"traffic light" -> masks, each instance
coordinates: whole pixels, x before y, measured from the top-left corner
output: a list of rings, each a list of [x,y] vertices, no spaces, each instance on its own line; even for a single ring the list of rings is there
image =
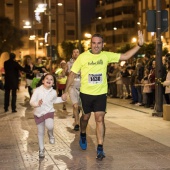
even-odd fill
[[[148,10],[147,13],[147,31],[150,32],[156,32],[156,10]],[[161,10],[161,32],[167,32],[168,30],[168,11],[166,10]]]

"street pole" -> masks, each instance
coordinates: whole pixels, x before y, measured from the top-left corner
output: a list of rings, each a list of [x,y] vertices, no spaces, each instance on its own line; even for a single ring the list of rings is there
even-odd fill
[[[79,51],[81,54],[81,0],[77,0],[77,4],[78,16],[78,45]]]
[[[152,113],[157,116],[162,116],[163,106],[163,101],[162,86],[160,82],[161,82],[162,72],[162,49],[161,32],[161,0],[157,0],[156,5],[156,70],[155,87],[155,102],[156,108],[155,106],[156,113]]]
[[[50,57],[49,55],[50,59],[50,72],[52,72],[52,34],[51,21],[51,14],[52,16],[51,11],[51,0],[48,1],[49,5],[48,3],[49,9],[48,8],[49,12],[48,10],[49,22],[49,31],[50,35],[49,40],[50,38],[49,43],[49,45],[50,49],[49,47],[50,51],[49,50]]]

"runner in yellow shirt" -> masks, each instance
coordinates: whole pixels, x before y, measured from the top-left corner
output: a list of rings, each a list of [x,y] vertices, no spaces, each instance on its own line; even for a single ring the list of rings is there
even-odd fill
[[[138,31],[138,45],[137,45],[125,53],[123,54],[119,54],[111,52],[101,51],[104,45],[103,38],[100,34],[94,34],[91,39],[91,50],[85,52],[79,55],[79,56],[73,65],[67,81],[65,92],[63,95],[64,99],[68,95],[66,94],[76,75],[81,70],[81,80],[80,95],[82,106],[83,113],[80,119],[80,126],[81,130],[79,143],[81,148],[85,151],[87,147],[86,134],[86,128],[92,111],[94,113],[96,124],[96,130],[98,146],[97,147],[97,159],[102,160],[105,156],[103,149],[103,145],[105,133],[105,128],[104,117],[106,112],[107,88],[107,79],[106,75],[107,67],[108,63],[117,62],[121,60],[127,60],[135,54],[140,48],[143,45],[144,41],[143,35],[141,31]]]

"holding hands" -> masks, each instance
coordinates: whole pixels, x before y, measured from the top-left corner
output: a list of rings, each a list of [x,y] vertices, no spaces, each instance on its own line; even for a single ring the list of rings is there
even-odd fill
[[[61,97],[63,101],[66,101],[67,99],[67,93],[63,93]]]

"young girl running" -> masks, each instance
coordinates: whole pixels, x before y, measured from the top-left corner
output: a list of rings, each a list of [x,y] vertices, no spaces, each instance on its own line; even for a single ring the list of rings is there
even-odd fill
[[[48,73],[43,76],[42,77],[33,93],[30,101],[30,105],[34,107],[34,117],[38,130],[39,151],[39,158],[43,158],[45,157],[44,152],[44,138],[45,126],[48,130],[47,132],[49,139],[49,143],[53,144],[55,143],[55,139],[53,134],[54,120],[54,112],[55,110],[53,106],[54,103],[60,103],[65,101],[66,99],[59,97],[57,97],[56,86],[56,80],[54,76]]]

